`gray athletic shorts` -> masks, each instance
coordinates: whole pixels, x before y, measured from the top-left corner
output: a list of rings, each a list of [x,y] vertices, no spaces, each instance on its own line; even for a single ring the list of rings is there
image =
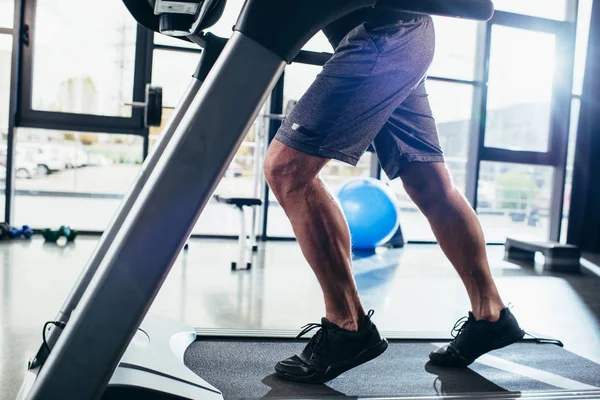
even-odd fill
[[[283,123],[276,136],[276,140],[299,151],[312,155],[339,160],[355,166],[369,146],[373,144],[383,168],[390,179],[398,177],[405,166],[412,162],[444,162],[443,155],[425,87],[425,76],[433,58],[435,47],[435,36],[432,18],[425,15],[416,19],[376,28],[363,24],[351,31],[341,42],[331,59]]]

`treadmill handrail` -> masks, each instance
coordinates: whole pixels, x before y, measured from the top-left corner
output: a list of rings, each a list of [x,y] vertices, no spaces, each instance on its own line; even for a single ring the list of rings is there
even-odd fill
[[[374,7],[377,8],[421,14],[445,16],[450,17],[476,20],[481,21],[488,21],[493,17],[494,11],[494,5],[492,1],[488,0],[376,0]]]
[[[494,11],[494,6],[491,0],[372,0],[363,7],[371,7],[422,14],[446,16],[449,17],[486,21],[492,18]],[[159,16],[155,15],[153,9],[148,2],[136,0],[123,0],[123,2],[131,14],[138,23],[146,28],[156,32],[160,32],[159,25]],[[210,12],[212,7],[216,4],[225,3],[225,0],[215,3],[215,0],[205,1],[202,9],[197,19],[190,28],[191,34],[199,34],[202,27],[201,21],[206,17],[206,13]]]

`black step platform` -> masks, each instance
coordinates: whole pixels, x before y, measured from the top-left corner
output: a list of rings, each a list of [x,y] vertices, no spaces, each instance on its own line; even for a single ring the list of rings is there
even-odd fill
[[[507,238],[505,244],[505,258],[508,260],[514,260],[530,262],[534,262],[536,251],[541,253],[545,256],[544,267],[545,270],[556,272],[564,272],[575,273],[580,271],[580,249],[576,246],[547,241],[528,241],[511,238]]]
[[[185,365],[221,390],[225,399],[250,398],[294,398],[365,397],[467,395],[471,398],[484,398],[491,394],[496,398],[504,394],[516,393],[518,398],[530,391],[544,391],[558,394],[562,391],[580,391],[592,398],[593,390],[600,388],[600,365],[569,352],[553,344],[520,343],[491,353],[465,369],[449,369],[428,365],[428,353],[441,344],[421,341],[391,340],[388,350],[379,358],[345,373],[324,385],[301,384],[284,381],[274,375],[274,365],[280,360],[299,352],[306,345],[305,341],[289,339],[200,338],[188,348],[185,357]]]

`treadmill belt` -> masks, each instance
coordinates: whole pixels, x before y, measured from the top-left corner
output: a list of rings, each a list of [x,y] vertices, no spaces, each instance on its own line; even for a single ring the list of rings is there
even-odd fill
[[[224,399],[272,397],[310,397],[314,398],[348,396],[364,397],[414,395],[444,395],[474,393],[488,393],[573,390],[586,391],[600,388],[600,365],[569,352],[555,345],[524,342],[496,351],[482,357],[467,369],[448,369],[427,365],[429,353],[442,343],[389,340],[390,345],[384,354],[372,361],[347,372],[324,385],[301,384],[282,380],[274,375],[274,366],[278,361],[301,351],[307,342],[287,339],[202,338],[198,339],[185,352],[185,364],[193,371],[223,392]]]

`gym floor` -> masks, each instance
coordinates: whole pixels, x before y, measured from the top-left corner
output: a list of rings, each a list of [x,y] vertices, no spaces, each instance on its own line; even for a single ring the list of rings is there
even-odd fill
[[[203,328],[299,330],[306,323],[319,321],[324,312],[319,286],[294,242],[269,242],[259,254],[252,270],[232,272],[228,266],[237,253],[236,241],[192,240],[188,251],[181,255],[152,308],[155,314],[182,320],[195,327]],[[41,239],[0,243],[0,399],[14,399],[24,375],[27,359],[35,353],[41,341],[41,329],[44,322],[54,317],[96,244],[97,238],[80,237],[74,245],[62,247],[44,244]],[[376,311],[374,318],[380,329],[410,338],[448,338],[453,324],[469,310],[469,304],[459,279],[436,245],[408,245],[405,249],[387,251],[355,261],[355,276],[365,307]],[[516,265],[503,260],[503,246],[490,246],[488,250],[494,275],[505,301],[510,302],[524,329],[536,335],[560,339],[568,351],[600,364],[600,257],[587,255],[580,275],[553,274],[541,271],[539,267]]]

